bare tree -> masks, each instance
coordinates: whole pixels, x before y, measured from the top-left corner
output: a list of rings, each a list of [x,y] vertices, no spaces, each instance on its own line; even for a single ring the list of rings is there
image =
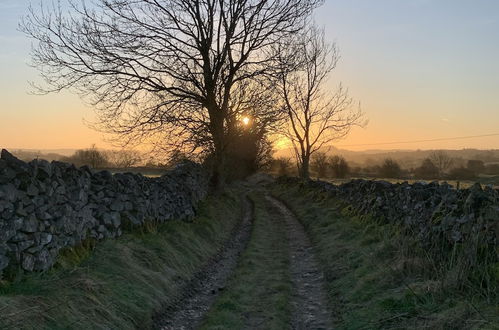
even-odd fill
[[[350,173],[350,168],[348,164],[348,163],[344,157],[337,155],[330,157],[329,162],[330,166],[331,166],[333,177],[338,178],[343,178],[347,177]]]
[[[379,173],[378,174],[383,178],[400,178],[402,174],[402,170],[399,163],[395,160],[391,158],[386,158],[381,165],[379,169]]]
[[[311,160],[311,166],[312,170],[316,172],[318,179],[326,177],[329,166],[328,158],[326,154],[323,152],[318,152],[314,154],[313,153]]]
[[[288,116],[289,125],[285,134],[292,141],[297,159],[301,178],[309,178],[309,165],[312,154],[334,141],[346,136],[354,125],[362,125],[361,121],[362,115],[360,107],[355,109],[353,99],[348,95],[348,91],[341,85],[334,92],[328,89],[330,75],[335,68],[339,57],[336,45],[326,43],[323,31],[312,26],[295,39],[284,41],[294,46],[278,47],[277,51],[280,55],[281,66],[278,74],[280,91],[284,103],[283,107]]]
[[[133,150],[114,150],[106,152],[106,157],[111,165],[117,168],[129,168],[134,166],[141,162],[143,157],[140,152]]]
[[[249,81],[254,81],[271,70],[276,55],[268,50],[272,44],[303,29],[304,19],[324,0],[94,0],[91,5],[75,0],[63,0],[50,7],[40,5],[39,11],[32,9],[21,25],[22,30],[38,42],[32,53],[33,65],[40,69],[48,87],[41,90],[45,92],[72,89],[96,106],[99,117],[99,128],[118,135],[125,143],[150,141],[160,145],[166,143],[179,147],[194,149],[208,146],[214,150],[216,161],[214,180],[219,187],[224,183],[223,174],[227,148],[230,143],[230,134],[240,114],[234,111],[233,92]]]
[[[424,159],[420,167],[416,168],[414,171],[415,177],[419,179],[434,179],[438,177],[440,173],[438,167],[434,164],[432,160],[428,158]]]
[[[440,177],[452,166],[453,162],[453,160],[445,151],[441,150],[437,150],[437,151],[432,152],[429,157],[429,158],[433,164],[437,167],[438,171],[438,176]]]
[[[109,164],[106,154],[98,149],[94,143],[90,148],[86,149],[77,150],[74,154],[68,157],[62,159],[63,161],[71,163],[77,166],[85,166],[83,165],[89,166],[92,168],[106,168]]]

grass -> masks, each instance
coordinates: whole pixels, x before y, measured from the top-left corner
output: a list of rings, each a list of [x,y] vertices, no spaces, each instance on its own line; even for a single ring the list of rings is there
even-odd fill
[[[4,282],[0,287],[0,329],[123,329],[148,328],[152,325],[152,315],[163,305],[171,301],[178,294],[180,285],[189,280],[196,271],[216,253],[228,237],[240,218],[240,200],[236,193],[208,198],[200,208],[198,216],[191,222],[173,221],[157,226],[149,226],[124,235],[116,240],[107,240],[99,243],[87,242],[82,246],[67,250],[61,255],[54,269],[44,273],[35,273],[18,276],[11,282]]]
[[[439,274],[435,274],[432,263],[412,238],[401,234],[401,230],[393,225],[384,225],[372,219],[353,218],[350,213],[345,211],[344,205],[322,193],[290,185],[274,187],[273,192],[290,206],[303,224],[315,246],[317,255],[326,273],[328,296],[336,312],[336,328],[341,329],[499,329],[499,305],[496,298],[492,300],[477,290],[456,290],[455,287],[446,285],[447,278],[438,278]]]
[[[255,196],[255,213],[253,230],[248,247],[242,255],[237,268],[223,292],[208,313],[201,328],[205,329],[285,329],[289,328],[290,316],[290,300],[292,289],[292,284],[289,272],[289,254],[288,243],[283,223],[270,215],[263,205],[265,202],[263,198]]]

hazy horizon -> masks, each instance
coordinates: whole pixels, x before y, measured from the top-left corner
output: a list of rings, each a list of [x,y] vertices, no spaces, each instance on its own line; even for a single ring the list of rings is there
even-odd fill
[[[343,83],[355,99],[361,103],[370,124],[365,128],[354,128],[348,138],[338,142],[335,147],[348,150],[451,149],[457,150],[465,148],[499,149],[499,99],[496,94],[499,83],[499,66],[496,61],[499,55],[498,31],[499,27],[499,3],[491,0],[469,1],[443,1],[415,0],[407,1],[383,0],[374,2],[369,0],[339,1],[328,0],[316,15],[316,21],[325,27],[327,39],[337,42],[342,56],[331,84]],[[17,29],[18,21],[26,12],[29,0],[0,0],[0,41],[4,44],[0,53],[0,131],[0,145],[13,149],[80,149],[95,144],[102,148],[112,148],[103,134],[89,128],[83,123],[94,119],[93,111],[76,96],[67,92],[42,96],[28,95],[30,81],[40,82],[36,69],[28,66],[31,41]],[[491,134],[495,136],[457,139],[456,138]],[[418,141],[409,143],[392,143]]]
[[[499,151],[499,148],[472,148],[450,149],[435,148],[421,149],[406,149],[402,148],[396,149],[378,149],[378,148],[359,150],[355,150],[333,146],[320,149],[320,151],[328,153],[333,153],[337,151],[353,153],[367,153],[365,154],[374,153],[408,153],[440,151],[452,151],[454,152],[475,150],[478,151]],[[84,146],[80,148],[18,148],[0,145],[0,149],[4,149],[10,152],[12,151],[16,151],[39,152],[44,154],[53,153],[68,156],[78,150],[91,148],[93,146]],[[293,147],[288,148],[277,149],[275,154],[281,154],[284,152],[293,152]],[[96,145],[97,150],[118,150],[121,148],[113,148],[113,146],[109,146],[109,148],[100,147]]]

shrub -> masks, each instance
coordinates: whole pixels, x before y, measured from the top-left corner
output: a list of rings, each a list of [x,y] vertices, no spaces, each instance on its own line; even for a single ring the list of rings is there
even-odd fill
[[[428,158],[422,162],[421,166],[415,169],[414,174],[415,172],[415,177],[419,179],[433,179],[438,177],[440,172],[438,167]]]
[[[272,168],[273,167],[274,168],[279,176],[288,176],[292,174],[292,163],[290,158],[286,157],[281,157],[279,158],[274,160]]]
[[[326,154],[322,152],[318,152],[313,154],[311,163],[311,167],[314,172],[316,172],[317,176],[320,178],[326,177],[327,175],[329,164]]]
[[[86,165],[92,168],[104,168],[108,166],[109,162],[106,156],[103,152],[99,151],[95,145],[91,146],[93,147],[87,149],[77,150],[73,155],[63,159],[64,162],[68,162],[73,164],[76,166],[82,166]]]
[[[483,173],[485,169],[485,166],[483,161],[479,160],[468,160],[467,165],[467,169],[471,171],[476,174]]]
[[[390,158],[386,158],[380,168],[379,173],[380,176],[386,178],[400,178],[402,174],[402,171],[400,166],[397,161],[394,160]]]

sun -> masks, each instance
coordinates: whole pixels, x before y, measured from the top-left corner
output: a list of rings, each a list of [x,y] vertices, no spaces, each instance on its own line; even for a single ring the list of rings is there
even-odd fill
[[[245,126],[249,125],[250,121],[250,118],[246,116],[242,118],[242,122]]]

